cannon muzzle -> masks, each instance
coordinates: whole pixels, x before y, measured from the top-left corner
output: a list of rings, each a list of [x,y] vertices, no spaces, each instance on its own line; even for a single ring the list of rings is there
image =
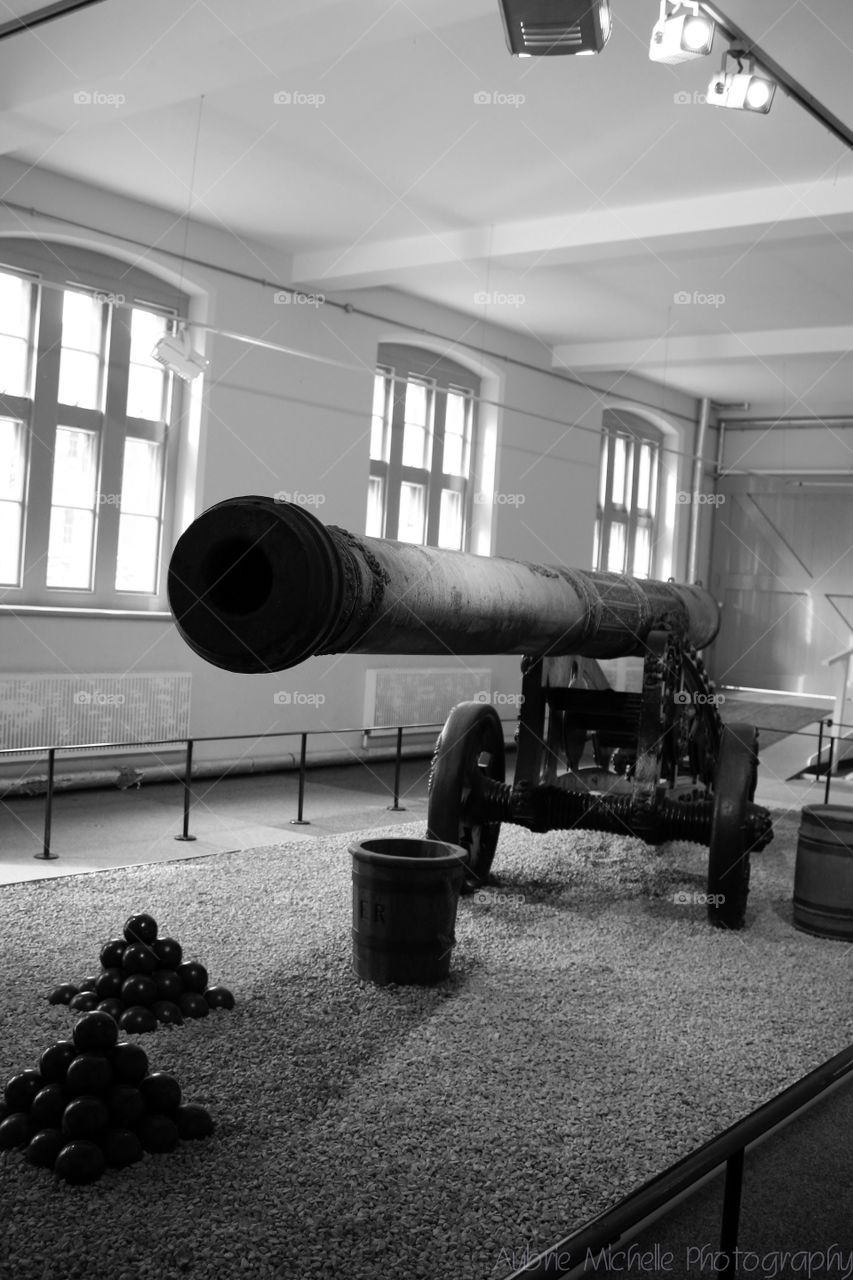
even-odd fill
[[[211,664],[236,672],[257,673],[288,669],[317,654],[350,652],[380,654],[526,654],[534,656],[576,654],[597,658],[644,654],[648,632],[662,628],[700,649],[714,639],[720,623],[717,603],[700,587],[474,555],[354,534],[323,523],[302,507],[259,495],[224,500],[201,514],[181,536],[172,555],[168,580],[169,601],[180,633],[191,648]]]

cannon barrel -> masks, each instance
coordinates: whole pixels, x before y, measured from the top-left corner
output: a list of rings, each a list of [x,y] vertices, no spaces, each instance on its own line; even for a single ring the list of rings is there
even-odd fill
[[[341,528],[327,526],[301,506],[260,496],[245,496],[221,502],[201,514],[180,537],[171,559],[168,583],[169,600],[179,630],[188,645],[211,664],[236,672],[257,673],[288,669],[317,654],[350,652],[380,654],[497,654],[560,655],[577,653],[596,658],[643,654],[649,631],[664,628],[699,648],[711,642],[720,626],[718,605],[702,587],[481,556],[353,534]]]

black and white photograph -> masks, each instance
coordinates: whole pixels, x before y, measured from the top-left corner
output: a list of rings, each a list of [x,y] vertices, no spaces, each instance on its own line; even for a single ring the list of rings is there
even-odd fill
[[[0,1280],[852,1280],[853,1250],[853,6],[842,0],[403,0],[0,0]]]

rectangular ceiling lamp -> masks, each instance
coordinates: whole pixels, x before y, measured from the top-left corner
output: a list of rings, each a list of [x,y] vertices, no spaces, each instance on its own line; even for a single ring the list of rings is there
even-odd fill
[[[507,44],[511,53],[518,56],[550,56],[572,54],[593,54],[601,51],[609,38],[611,30],[610,0],[500,0]]]

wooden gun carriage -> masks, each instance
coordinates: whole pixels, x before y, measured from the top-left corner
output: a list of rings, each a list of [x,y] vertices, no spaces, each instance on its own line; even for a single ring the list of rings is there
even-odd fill
[[[430,776],[427,835],[464,846],[468,853],[466,888],[488,883],[502,822],[512,822],[537,832],[586,828],[639,837],[652,844],[678,839],[708,845],[708,915],[714,925],[735,929],[743,926],[749,885],[750,854],[773,839],[769,813],[753,803],[757,772],[757,730],[742,724],[724,726],[699,651],[714,639],[720,622],[718,605],[702,587],[493,558],[368,537],[324,524],[302,507],[256,495],[223,501],[200,515],[178,540],[169,569],[169,599],[180,633],[193,650],[213,664],[235,672],[271,672],[295,666],[313,655],[350,652],[378,654],[522,654],[522,690],[514,781],[505,782],[504,730],[494,706],[476,701],[455,706],[438,738]],[[642,658],[642,688],[636,693],[611,689],[597,661],[622,656]]]

